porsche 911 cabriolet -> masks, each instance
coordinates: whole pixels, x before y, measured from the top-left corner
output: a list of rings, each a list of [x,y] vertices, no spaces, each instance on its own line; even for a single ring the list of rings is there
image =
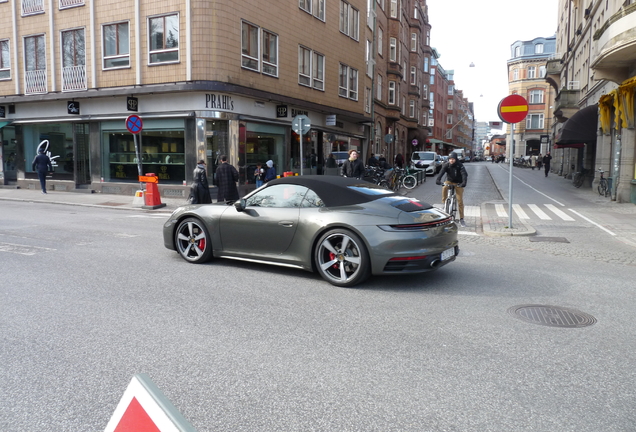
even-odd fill
[[[175,210],[163,227],[163,237],[166,248],[177,251],[182,258],[191,263],[203,263],[215,258],[226,258],[298,268],[318,273],[327,281],[336,286],[349,287],[359,284],[372,275],[391,275],[421,273],[435,270],[455,260],[458,253],[457,225],[448,214],[426,203],[403,196],[374,184],[355,179],[332,176],[295,176],[272,180],[231,205],[221,203],[183,206]]]

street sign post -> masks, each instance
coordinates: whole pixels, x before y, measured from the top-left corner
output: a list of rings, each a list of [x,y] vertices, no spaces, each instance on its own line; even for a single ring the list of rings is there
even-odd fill
[[[529,110],[529,106],[527,100],[522,96],[515,94],[506,97],[501,100],[498,107],[498,116],[503,122],[511,124],[511,130],[510,143],[508,147],[509,159],[509,224],[509,228],[513,228],[512,223],[512,193],[513,189],[512,184],[512,179],[514,148],[514,124],[523,121],[526,117]]]
[[[303,157],[303,135],[309,132],[311,125],[310,119],[305,115],[298,115],[293,118],[292,124],[292,128],[299,136],[300,158],[300,175],[303,176],[303,168],[304,164]]]
[[[142,175],[141,144],[137,139],[138,133],[139,135],[143,128],[143,121],[138,115],[134,114],[126,117],[125,125],[128,131],[133,134],[135,146],[137,162],[138,170],[138,176],[141,177]],[[140,180],[140,188],[143,192],[144,188],[143,184],[144,185]]]

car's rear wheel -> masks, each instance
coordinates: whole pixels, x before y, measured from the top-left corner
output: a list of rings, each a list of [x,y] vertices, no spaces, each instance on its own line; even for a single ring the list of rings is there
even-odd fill
[[[327,232],[319,239],[315,251],[315,261],[319,274],[327,281],[334,285],[344,287],[350,287],[360,283],[367,279],[370,275],[370,261],[367,249],[365,245],[358,235],[346,229],[334,229]]]
[[[179,223],[175,235],[175,242],[176,248],[181,257],[187,261],[193,263],[202,263],[210,260],[212,256],[212,245],[209,233],[203,222],[196,218],[187,218]]]

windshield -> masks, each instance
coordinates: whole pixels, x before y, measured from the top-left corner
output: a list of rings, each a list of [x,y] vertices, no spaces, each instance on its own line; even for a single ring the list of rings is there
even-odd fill
[[[434,158],[434,153],[428,152],[414,152],[412,156],[412,160],[433,160]]]

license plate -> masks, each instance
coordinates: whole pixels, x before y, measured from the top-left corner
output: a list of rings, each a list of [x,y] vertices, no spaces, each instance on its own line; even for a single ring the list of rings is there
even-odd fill
[[[455,256],[455,251],[453,247],[442,252],[441,256],[441,260],[444,261],[450,258]]]

